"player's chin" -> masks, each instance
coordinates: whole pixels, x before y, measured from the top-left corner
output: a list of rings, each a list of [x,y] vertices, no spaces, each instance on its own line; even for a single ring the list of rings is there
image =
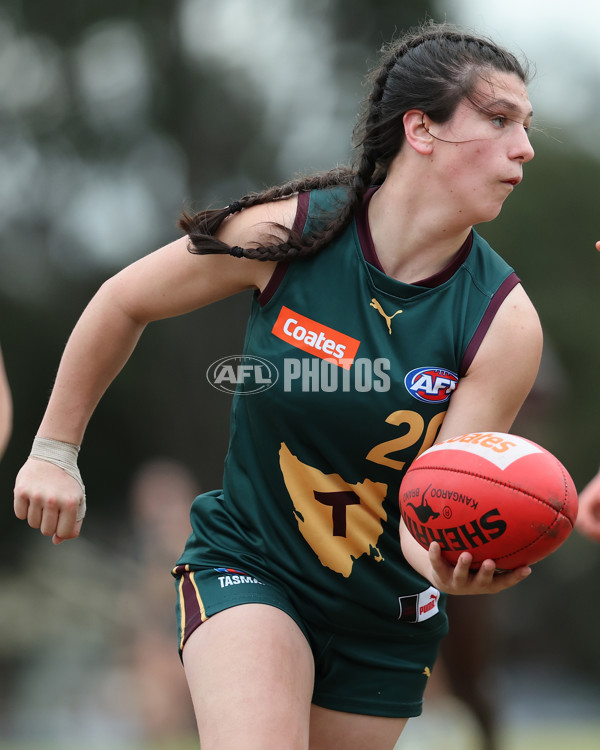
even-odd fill
[[[507,196],[506,196],[500,201],[496,201],[492,202],[482,210],[480,211],[479,216],[473,223],[474,225],[482,223],[486,223],[492,221],[498,217],[501,211]]]

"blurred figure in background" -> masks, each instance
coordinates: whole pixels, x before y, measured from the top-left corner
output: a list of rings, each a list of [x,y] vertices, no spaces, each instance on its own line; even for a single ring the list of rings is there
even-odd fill
[[[446,607],[451,628],[440,646],[440,659],[433,677],[428,686],[429,694],[445,699],[452,696],[466,707],[474,722],[481,750],[500,750],[502,719],[498,707],[501,703],[496,692],[494,674],[499,663],[503,634],[497,623],[499,602],[495,597],[483,596],[467,597],[449,596]],[[550,338],[546,337],[539,371],[533,386],[510,430],[542,444],[547,442],[548,426],[553,410],[560,408],[568,390],[567,375]],[[595,488],[600,506],[600,474]]]
[[[2,351],[0,349],[0,458],[3,456],[12,430],[12,421],[13,411],[12,398],[2,355]]]
[[[128,535],[126,555],[135,561],[137,572],[123,593],[121,616],[124,636],[118,661],[125,674],[124,683],[125,691],[130,697],[130,707],[144,736],[139,738],[156,744],[194,736],[195,731],[195,717],[184,673],[176,651],[173,647],[173,583],[163,572],[173,567],[190,532],[189,512],[192,500],[199,492],[193,477],[181,463],[165,459],[155,459],[143,465],[134,478],[130,495],[132,533]]]
[[[134,473],[126,500],[120,537],[110,534],[110,555],[102,541],[81,537],[76,545],[63,545],[58,549],[42,544],[31,544],[24,564],[0,581],[0,666],[2,670],[0,702],[5,704],[0,720],[0,747],[8,740],[40,746],[121,747],[157,748],[185,742],[195,735],[195,720],[189,693],[174,642],[172,580],[164,571],[174,566],[183,542],[189,534],[189,508],[198,491],[197,483],[183,464],[162,458],[143,463]]]
[[[596,542],[600,542],[600,470],[590,481],[581,492],[579,496],[579,512],[577,522],[577,528],[583,535]],[[596,249],[600,252],[600,241],[596,243]]]
[[[593,541],[600,542],[600,470],[591,481],[584,487],[579,496],[579,511],[576,528],[584,535]]]

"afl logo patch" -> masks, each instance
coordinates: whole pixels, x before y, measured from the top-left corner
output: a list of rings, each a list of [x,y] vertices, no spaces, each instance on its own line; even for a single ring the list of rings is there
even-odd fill
[[[206,375],[208,381],[215,388],[225,393],[245,395],[259,393],[270,388],[277,382],[279,374],[275,365],[268,360],[254,355],[236,355],[223,358],[211,364],[207,370]]]
[[[432,367],[421,367],[412,370],[407,374],[404,380],[405,387],[412,396],[420,401],[430,403],[442,403],[448,401],[452,393],[455,389],[458,383],[458,375],[444,368]]]

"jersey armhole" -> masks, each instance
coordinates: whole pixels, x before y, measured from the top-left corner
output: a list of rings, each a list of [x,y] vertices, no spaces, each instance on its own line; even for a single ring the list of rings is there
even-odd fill
[[[280,261],[275,268],[271,277],[262,292],[257,295],[257,300],[260,305],[264,307],[271,299],[279,287],[289,267],[290,261]],[[302,234],[304,230],[308,216],[310,193],[306,192],[298,193],[297,209],[296,214],[292,228],[292,232]]]
[[[470,366],[501,304],[516,285],[520,283],[519,278],[513,271],[504,281],[492,297],[488,306],[473,336],[466,349],[460,366],[459,377],[464,377]]]

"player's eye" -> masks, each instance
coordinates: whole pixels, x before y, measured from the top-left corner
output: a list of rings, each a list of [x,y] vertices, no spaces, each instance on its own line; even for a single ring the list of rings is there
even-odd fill
[[[501,115],[497,115],[490,119],[492,123],[499,128],[503,128],[507,122],[507,118],[505,116]]]

